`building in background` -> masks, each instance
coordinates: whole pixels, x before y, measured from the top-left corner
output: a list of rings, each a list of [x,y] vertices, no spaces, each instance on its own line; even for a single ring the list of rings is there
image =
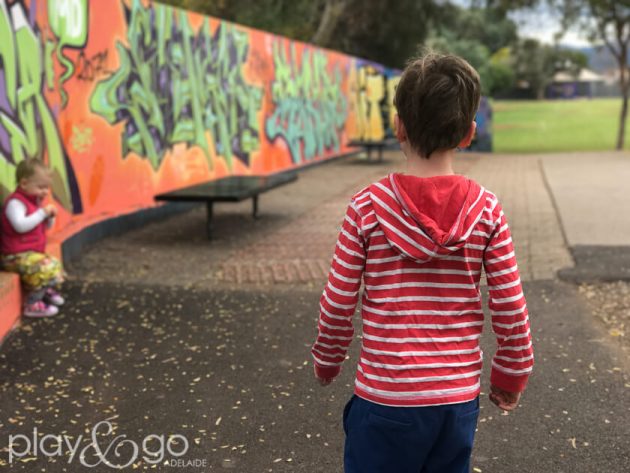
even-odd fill
[[[554,75],[553,82],[547,87],[546,94],[546,98],[557,99],[563,99],[583,97],[600,97],[606,95],[607,86],[603,76],[589,69],[583,68],[577,76],[564,71],[559,72]]]

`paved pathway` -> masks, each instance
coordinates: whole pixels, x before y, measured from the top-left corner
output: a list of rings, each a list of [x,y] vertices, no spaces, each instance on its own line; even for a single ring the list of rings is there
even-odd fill
[[[583,245],[630,245],[630,152],[602,152],[600,153],[574,153],[543,156],[542,161],[545,172],[556,201],[568,242],[570,246]]]
[[[469,175],[496,194],[502,203],[512,231],[516,254],[522,280],[526,281],[546,279],[553,279],[559,269],[572,265],[571,257],[566,247],[560,223],[554,207],[552,198],[546,186],[541,169],[542,157],[535,155],[485,155],[470,171]]]
[[[84,279],[95,281],[116,281],[123,277],[145,283],[159,283],[201,287],[230,286],[234,284],[269,285],[304,284],[321,285],[326,276],[339,226],[350,196],[368,184],[392,171],[404,169],[404,162],[399,153],[389,152],[384,164],[366,164],[354,159],[337,161],[302,172],[297,183],[281,188],[263,196],[261,200],[261,219],[255,222],[249,218],[249,203],[217,206],[215,240],[208,242],[203,231],[205,214],[201,208],[103,242],[85,253],[73,270]],[[541,171],[541,157],[525,156],[461,154],[456,161],[456,171],[469,175],[497,194],[502,201],[511,224],[522,280],[553,279],[559,269],[573,265],[564,241],[559,221]],[[190,262],[183,272],[180,267],[182,260]]]

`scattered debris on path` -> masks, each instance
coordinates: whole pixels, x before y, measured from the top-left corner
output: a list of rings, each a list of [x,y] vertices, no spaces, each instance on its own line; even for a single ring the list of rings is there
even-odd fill
[[[609,334],[620,341],[623,346],[630,350],[630,338],[628,332],[630,328],[630,282],[620,282],[601,284],[584,284],[580,286],[579,290],[589,303],[593,314],[604,323]]]

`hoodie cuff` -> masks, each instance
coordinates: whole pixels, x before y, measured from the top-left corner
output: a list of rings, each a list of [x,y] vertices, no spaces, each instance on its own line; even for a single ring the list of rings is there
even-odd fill
[[[327,380],[328,379],[333,379],[339,374],[341,370],[341,366],[324,366],[314,363],[315,368],[315,372],[318,378]]]
[[[518,393],[524,391],[528,382],[529,374],[513,376],[514,375],[508,375],[494,368],[491,371],[491,375],[490,380],[491,384],[507,392]]]

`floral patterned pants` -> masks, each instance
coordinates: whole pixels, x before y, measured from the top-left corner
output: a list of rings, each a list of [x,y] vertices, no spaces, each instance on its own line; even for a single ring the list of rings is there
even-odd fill
[[[45,293],[46,289],[58,287],[64,279],[64,273],[60,261],[56,258],[47,254],[31,251],[8,255],[4,255],[0,257],[0,267],[6,271],[19,274],[22,285],[26,293],[27,304],[31,304],[42,299]]]

